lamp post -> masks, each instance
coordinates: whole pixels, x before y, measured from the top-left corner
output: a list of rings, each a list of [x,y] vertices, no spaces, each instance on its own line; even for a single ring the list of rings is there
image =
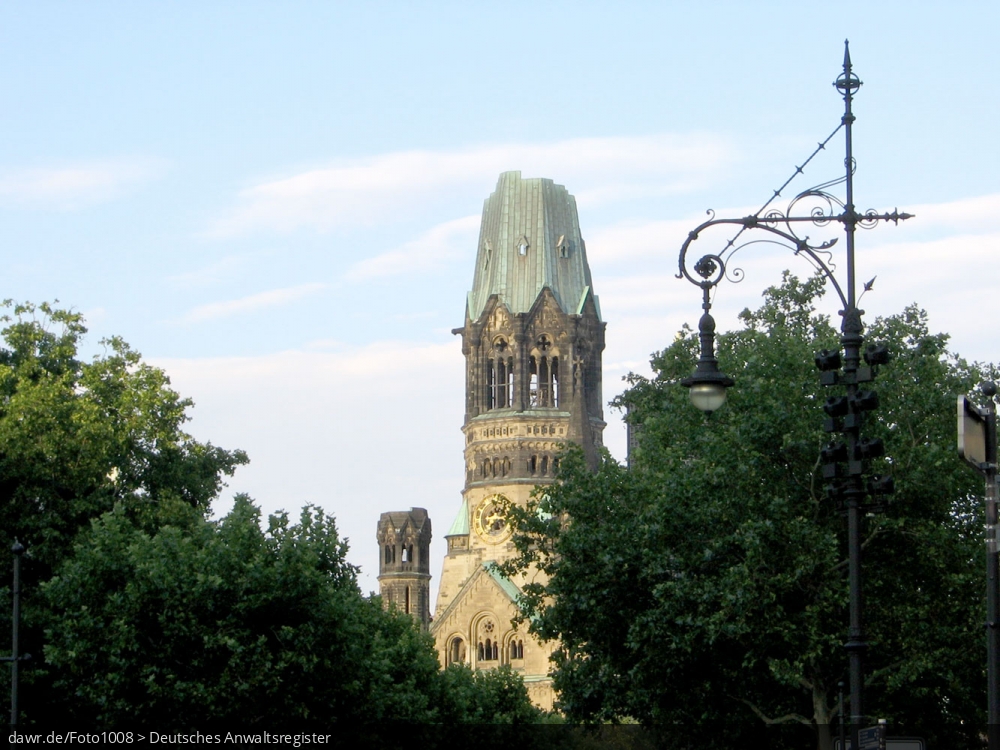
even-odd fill
[[[884,454],[883,442],[860,437],[865,413],[878,406],[877,394],[860,387],[874,379],[879,365],[889,361],[885,346],[869,345],[862,356],[864,311],[857,307],[855,260],[855,236],[857,228],[873,228],[882,222],[906,220],[912,216],[904,213],[857,212],[854,200],[853,178],[856,165],[852,151],[853,98],[862,83],[854,73],[846,40],[842,74],[833,83],[844,99],[844,111],[839,125],[755,214],[740,218],[715,218],[715,214],[691,231],[680,249],[678,274],[702,289],[704,313],[700,323],[701,356],[694,374],[680,383],[689,389],[693,403],[707,412],[723,406],[726,389],[735,382],[720,372],[714,353],[714,321],[710,314],[712,290],[724,279],[741,282],[744,272],[728,265],[734,254],[745,246],[761,241],[755,230],[766,232],[765,240],[788,248],[808,261],[825,276],[841,300],[841,351],[822,351],[815,357],[822,385],[845,387],[846,394],[826,399],[824,431],[840,436],[822,451],[823,477],[828,494],[847,515],[850,612],[848,639],[844,646],[849,655],[852,747],[858,748],[858,732],[863,720],[863,658],[867,645],[863,624],[861,537],[863,515],[877,506],[868,501],[893,492],[892,477],[865,477],[868,461]],[[845,137],[844,176],[795,194],[783,212],[771,205],[814,158],[842,129]],[[827,226],[840,224],[845,234],[846,282],[843,287],[834,274],[833,253],[838,237],[817,242],[799,234],[801,226]],[[718,227],[738,228],[720,251],[703,255],[688,270],[688,252],[707,230]],[[846,195],[842,200],[828,190],[843,183]]]
[[[30,660],[31,654],[20,655],[19,648],[20,604],[20,565],[21,557],[25,551],[25,547],[16,540],[11,549],[13,556],[12,618],[12,637],[11,656],[0,658],[0,661],[7,661],[11,663],[11,697],[10,728],[16,731],[19,715],[18,697],[19,679],[19,668],[20,662]]]

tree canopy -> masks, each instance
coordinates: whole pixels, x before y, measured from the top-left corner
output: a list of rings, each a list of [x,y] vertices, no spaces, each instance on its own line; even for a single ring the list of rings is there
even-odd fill
[[[48,606],[46,659],[56,675],[55,686],[76,722],[115,727],[139,724],[161,731],[210,726],[281,728],[377,726],[386,723],[482,722],[517,723],[539,718],[518,678],[511,675],[478,676],[455,669],[443,675],[429,637],[417,629],[412,618],[395,610],[384,612],[380,600],[363,598],[332,519],[313,507],[304,509],[296,525],[283,514],[271,516],[267,530],[261,530],[259,512],[247,498],[240,497],[227,517],[215,523],[198,515],[184,524],[165,524],[149,535],[118,511],[102,515],[76,553],[44,587]]]
[[[687,328],[652,361],[654,378],[630,377],[630,387],[617,401],[641,433],[630,469],[606,456],[597,473],[590,472],[578,453],[562,461],[560,479],[523,512],[512,508],[520,557],[508,566],[509,574],[539,564],[549,580],[526,588],[526,614],[535,633],[562,643],[555,656],[555,680],[561,707],[571,719],[590,721],[633,719],[689,736],[693,726],[702,735],[698,747],[733,747],[768,726],[791,725],[810,728],[820,748],[830,747],[829,727],[837,720],[838,681],[847,681],[846,641],[848,596],[845,522],[823,489],[818,454],[831,437],[822,431],[824,391],[812,361],[816,350],[838,348],[839,334],[815,308],[823,282],[786,276],[783,285],[767,290],[762,308],[741,313],[742,328],[718,337],[720,367],[737,380],[725,407],[707,418],[691,406],[678,381],[691,374],[698,337]],[[893,356],[873,384],[882,404],[866,421],[865,435],[884,438],[888,456],[874,461],[876,471],[893,474],[897,490],[885,512],[870,515],[865,525],[863,563],[866,629],[871,646],[866,661],[866,714],[887,718],[895,729],[923,735],[929,742],[974,743],[985,722],[984,574],[978,478],[954,456],[954,398],[979,383],[982,371],[947,352],[947,335],[929,333],[926,314],[912,306],[899,314],[869,323],[867,340],[887,343]]]
[[[7,303],[8,314],[0,316],[4,346],[0,347],[0,543],[7,550],[16,536],[32,550],[25,575],[45,579],[69,552],[78,532],[89,526],[90,520],[119,505],[139,520],[163,500],[176,499],[204,512],[218,494],[225,478],[248,459],[243,451],[229,451],[196,441],[182,430],[191,402],[173,391],[164,372],[143,362],[140,355],[118,337],[102,341],[105,352],[84,363],[77,354],[86,330],[81,314],[44,305]],[[10,559],[2,555],[1,580],[9,580]]]
[[[78,353],[86,329],[81,315],[51,306],[8,303],[0,345],[0,544],[24,543],[21,650],[34,656],[21,670],[21,722],[25,727],[60,720],[76,729],[140,727],[165,731],[222,726],[261,730],[457,723],[531,723],[541,718],[519,678],[507,669],[479,675],[459,666],[441,672],[431,638],[411,618],[362,595],[332,517],[307,506],[295,524],[283,513],[269,517],[266,527],[250,498],[240,496],[224,519],[212,520],[211,504],[246,454],[196,441],[182,430],[191,402],[172,390],[167,376],[116,337],[103,342],[105,352],[84,363]],[[11,557],[0,554],[0,583],[11,581]]]

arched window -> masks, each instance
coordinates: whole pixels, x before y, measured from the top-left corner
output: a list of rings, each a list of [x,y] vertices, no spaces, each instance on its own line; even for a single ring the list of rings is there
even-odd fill
[[[408,585],[405,589],[405,613],[410,614],[410,588]]]
[[[510,660],[519,660],[523,659],[523,640],[511,640],[509,646],[509,656]]]
[[[448,653],[448,660],[449,664],[455,663],[462,664],[465,660],[465,648],[463,640],[459,636],[452,639]]]
[[[541,335],[529,359],[529,398],[531,406],[540,407],[557,407],[559,398],[559,362],[551,341],[547,335]]]
[[[548,475],[548,456],[542,456],[541,461],[541,475]]]
[[[499,641],[494,641],[488,637],[483,645],[482,641],[479,645],[480,655],[480,660],[485,661],[497,661],[499,658]]]
[[[556,407],[558,406],[559,396],[558,357],[551,357],[550,376],[550,392],[551,406]]]
[[[409,560],[407,552],[407,548],[405,545],[402,547],[401,556],[401,562],[404,563],[408,562]]]
[[[414,545],[410,544],[407,549],[408,549],[407,556],[407,560],[410,562],[414,562],[414,555],[413,546]]]
[[[498,336],[493,340],[491,356],[487,360],[487,371],[486,375],[487,385],[487,409],[505,408],[513,405],[514,380],[513,376],[514,364],[510,352],[509,344],[504,336]]]

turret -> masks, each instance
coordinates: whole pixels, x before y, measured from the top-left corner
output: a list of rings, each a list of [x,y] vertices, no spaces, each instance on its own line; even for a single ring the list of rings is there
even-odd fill
[[[377,526],[377,540],[380,547],[378,582],[384,606],[394,606],[418,620],[425,629],[430,623],[430,562],[431,522],[424,508],[412,508],[408,511],[382,513]]]

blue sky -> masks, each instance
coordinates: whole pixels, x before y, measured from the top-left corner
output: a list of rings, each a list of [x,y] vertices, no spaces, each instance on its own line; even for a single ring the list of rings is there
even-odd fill
[[[1000,243],[997,130],[1000,96],[996,3],[566,3],[17,3],[0,0],[0,247],[3,253],[2,297],[36,301],[58,299],[88,316],[93,352],[101,336],[120,335],[170,374],[177,389],[196,400],[190,431],[201,439],[248,450],[253,463],[236,474],[229,491],[248,491],[267,511],[315,502],[336,515],[369,590],[375,587],[374,525],[381,510],[427,507],[437,530],[435,557],[461,497],[462,364],[458,341],[449,330],[462,324],[482,205],[502,170],[552,178],[577,196],[595,284],[608,325],[605,397],[699,312],[697,291],[673,277],[679,244],[708,208],[737,216],[757,207],[838,123],[843,103],[834,88],[847,36],[863,87],[855,100],[858,208],[905,209],[918,215],[905,225],[860,233],[858,276],[879,278],[864,304],[870,315],[889,314],[914,301],[927,308],[933,329],[951,332],[956,351],[974,360],[996,359],[998,336],[986,311],[998,288],[992,272]],[[746,281],[719,291],[715,316],[723,329],[788,267],[806,275],[809,268],[778,252],[745,258]],[[837,175],[842,157],[840,141],[810,167],[800,189]],[[624,435],[610,410],[607,443],[621,457]]]

